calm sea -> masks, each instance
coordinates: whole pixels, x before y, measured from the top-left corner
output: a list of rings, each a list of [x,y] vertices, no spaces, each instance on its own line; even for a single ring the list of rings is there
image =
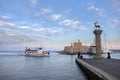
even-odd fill
[[[84,74],[80,68],[79,68],[75,62],[75,60],[77,57],[77,55],[62,55],[58,53],[50,53],[50,56],[48,57],[33,57],[19,56],[25,52],[0,52],[0,80],[87,80],[86,76]]]
[[[77,55],[62,55],[58,53],[53,53],[51,52],[49,57],[32,57],[20,56],[24,54],[24,52],[0,52],[0,80],[87,80],[87,78],[82,71],[77,65],[75,62],[75,60],[77,57]],[[120,53],[115,53],[111,54],[111,57],[115,59],[120,59]],[[87,55],[83,55],[84,58],[93,58],[93,56]],[[107,54],[103,54],[104,57],[107,57]]]

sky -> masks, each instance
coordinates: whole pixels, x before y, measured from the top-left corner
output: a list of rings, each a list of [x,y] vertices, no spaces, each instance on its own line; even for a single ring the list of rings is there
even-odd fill
[[[85,45],[89,46],[93,43],[95,36],[93,33],[94,29],[95,31],[94,23],[97,21],[103,31],[101,36],[102,40],[102,44],[103,48],[104,46],[108,48],[120,49],[120,0],[0,0],[0,50],[24,50],[25,47],[42,47],[47,50],[63,50],[65,46],[70,45],[70,44],[79,40],[81,41],[83,45]]]

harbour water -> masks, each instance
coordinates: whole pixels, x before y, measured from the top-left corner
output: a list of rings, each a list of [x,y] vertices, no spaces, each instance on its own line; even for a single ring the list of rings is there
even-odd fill
[[[87,78],[82,71],[77,65],[75,62],[75,60],[77,57],[77,55],[64,55],[57,53],[53,53],[51,52],[49,57],[30,57],[22,56],[20,55],[25,53],[23,52],[0,52],[0,80],[88,80]],[[115,53],[111,54],[111,57],[115,59],[120,59],[120,53]],[[91,58],[94,56],[90,55],[83,55],[84,58]],[[104,57],[107,57],[107,54],[103,54]]]
[[[21,54],[21,52],[1,52],[0,55],[0,80],[87,80],[86,76],[84,74],[80,68],[79,68],[75,62],[75,60],[77,57],[77,55],[62,55],[58,53],[50,53],[50,56],[48,57],[27,57],[18,55],[16,54]]]

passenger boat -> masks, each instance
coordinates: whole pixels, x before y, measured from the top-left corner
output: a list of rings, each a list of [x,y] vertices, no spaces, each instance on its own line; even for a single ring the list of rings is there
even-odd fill
[[[97,54],[96,53],[96,46],[91,46],[90,45],[88,54],[93,55]]]
[[[28,56],[37,56],[35,57],[39,56],[37,57],[42,56],[49,56],[49,52],[46,52],[42,50],[44,48],[41,47],[39,48],[34,49],[26,48],[25,51],[25,55]]]
[[[96,53],[96,48],[95,39],[93,42],[89,47],[88,54],[93,55],[97,54]]]

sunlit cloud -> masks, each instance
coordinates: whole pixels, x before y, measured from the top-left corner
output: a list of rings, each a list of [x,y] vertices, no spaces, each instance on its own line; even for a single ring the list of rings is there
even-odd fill
[[[78,26],[80,23],[80,21],[76,20],[68,19],[66,19],[62,21],[58,24],[60,24],[66,26],[72,27],[70,26],[74,27]]]
[[[61,15],[59,14],[53,14],[51,18],[53,21],[59,20],[61,17]]]
[[[18,26],[18,28],[27,29],[31,28],[29,27],[31,26]]]

